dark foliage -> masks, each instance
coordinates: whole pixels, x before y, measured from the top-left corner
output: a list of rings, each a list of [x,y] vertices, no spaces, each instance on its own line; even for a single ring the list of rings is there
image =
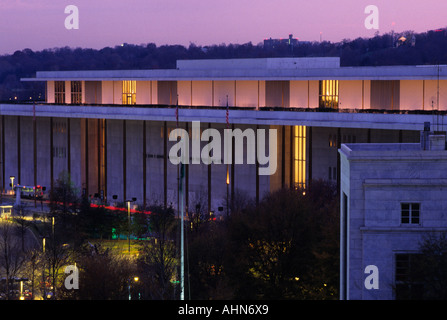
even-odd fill
[[[302,42],[293,48],[287,45],[281,45],[274,48],[267,48],[261,44],[255,45],[251,43],[241,44],[224,44],[207,46],[203,47],[192,44],[188,47],[180,45],[164,45],[158,47],[154,44],[140,45],[124,44],[113,48],[108,47],[98,50],[66,47],[49,49],[35,52],[29,49],[14,52],[13,54],[0,56],[0,101],[35,101],[44,100],[44,84],[39,82],[21,82],[20,78],[33,77],[37,71],[85,70],[163,69],[176,67],[176,60],[185,59],[210,59],[284,57],[340,56],[342,66],[412,65],[435,64],[447,63],[447,35],[444,29],[417,34],[408,31],[397,34],[390,34],[378,35],[372,38],[360,38],[333,43],[325,41],[321,42]],[[399,36],[405,36],[408,40],[397,47]],[[410,45],[414,34],[415,45]]]
[[[304,195],[301,189],[285,189],[269,194],[257,205],[250,203],[245,207],[231,213],[230,217],[223,221],[210,221],[201,225],[199,232],[190,234],[189,255],[190,291],[193,299],[337,299],[338,278],[338,200],[333,186],[321,181],[314,181]]]
[[[177,298],[174,285],[171,281],[176,277],[177,264],[176,260],[177,254],[177,249],[173,239],[176,239],[177,225],[173,208],[156,205],[154,205],[149,208],[150,213],[149,218],[149,223],[153,237],[153,241],[142,243],[142,254],[137,258],[138,272],[141,276],[140,295],[142,299],[157,300],[167,300]]]

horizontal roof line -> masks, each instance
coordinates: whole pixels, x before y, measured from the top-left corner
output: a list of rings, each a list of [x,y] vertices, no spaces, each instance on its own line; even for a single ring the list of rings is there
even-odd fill
[[[425,114],[392,114],[333,112],[310,112],[260,111],[241,108],[237,110],[231,110],[229,114],[230,123],[239,124],[282,125],[300,125],[320,127],[331,127],[406,130],[422,130],[425,122],[433,122],[433,115]],[[32,104],[0,104],[0,115],[12,115],[44,117],[90,118],[101,119],[116,119],[166,121],[176,122],[176,108],[143,108],[121,107],[102,106],[36,105],[34,109]],[[196,109],[184,108],[179,111],[179,122],[199,121],[204,122],[226,124],[226,112],[223,108],[218,110],[208,109]],[[444,119],[446,115],[439,115],[439,123],[447,123]],[[441,131],[445,128],[442,124]]]
[[[229,68],[221,69],[217,68],[197,69],[129,70],[90,70],[68,71],[38,71],[35,78],[21,78],[22,81],[78,80],[97,81],[105,81],[136,80],[143,81],[155,80],[164,81],[201,80],[310,80],[322,80],[326,79],[343,80],[424,80],[447,79],[447,66],[442,66],[432,65],[430,66],[389,66],[347,67],[313,68],[299,68],[295,69],[287,68],[273,68],[269,69],[253,68],[246,69],[242,68]]]

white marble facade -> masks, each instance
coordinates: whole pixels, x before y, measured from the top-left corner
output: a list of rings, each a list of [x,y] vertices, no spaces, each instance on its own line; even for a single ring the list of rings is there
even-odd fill
[[[396,254],[417,253],[423,235],[432,232],[447,232],[447,196],[447,152],[445,148],[445,136],[441,136],[443,147],[424,150],[419,143],[383,144],[343,144],[339,150],[341,163],[341,243],[340,258],[341,282],[340,291],[342,299],[376,299],[387,300],[396,298]],[[414,204],[419,207],[419,218],[408,223],[402,217],[403,213],[402,204]],[[367,288],[364,281],[371,273],[365,273],[365,268],[370,265],[377,266],[377,288]]]

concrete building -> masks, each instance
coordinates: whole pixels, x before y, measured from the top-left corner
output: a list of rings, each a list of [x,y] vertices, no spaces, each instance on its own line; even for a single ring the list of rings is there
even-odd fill
[[[277,170],[272,176],[258,175],[259,163],[222,165],[187,164],[186,169],[186,202],[190,208],[199,200],[211,211],[217,212],[227,196],[232,199],[235,193],[241,191],[258,200],[267,192],[289,186],[305,186],[310,179],[327,179],[337,182],[340,174],[338,149],[342,143],[419,142],[419,134],[424,122],[436,122],[442,131],[447,105],[447,68],[441,66],[340,67],[340,58],[267,58],[263,59],[245,59],[177,61],[177,69],[159,70],[45,71],[22,81],[42,81],[46,83],[46,102],[37,104],[0,104],[0,136],[1,154],[0,187],[9,190],[9,176],[15,176],[15,183],[51,187],[61,171],[68,171],[82,193],[109,202],[137,198],[138,204],[157,202],[176,205],[178,197],[177,167],[168,160],[169,151],[175,142],[168,141],[169,133],[178,126],[191,134],[192,121],[200,121],[202,130],[213,127],[222,134],[227,127],[227,104],[229,108],[228,118],[231,129],[277,129]],[[244,148],[254,147],[244,140]],[[201,149],[208,142],[202,140]]]
[[[288,38],[284,39],[274,39],[270,38],[268,39],[264,39],[264,43],[263,43],[265,48],[269,48],[273,49],[274,48],[282,45],[286,45],[292,48],[295,46],[297,46],[299,42],[297,38],[293,38],[293,34],[289,34]]]
[[[406,280],[411,272],[413,258],[419,251],[424,235],[447,232],[447,218],[446,214],[447,200],[445,196],[447,189],[447,156],[445,135],[435,135],[427,130],[422,136],[421,143],[342,144],[339,151],[341,163],[341,201],[340,290],[342,299],[382,299],[417,298],[417,289],[423,289],[420,284],[409,284]],[[364,284],[369,273],[367,266],[377,266],[377,288],[372,288]]]

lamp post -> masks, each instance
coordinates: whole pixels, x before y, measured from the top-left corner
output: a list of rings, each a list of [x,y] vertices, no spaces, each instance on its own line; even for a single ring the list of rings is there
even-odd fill
[[[129,200],[126,201],[127,205],[128,221],[128,251],[130,255],[130,205],[131,201]]]
[[[55,218],[56,217],[52,216],[52,232],[53,240],[54,242],[55,230]]]
[[[127,204],[128,222],[128,251],[130,255],[130,221],[131,223],[130,214],[130,203],[136,201],[136,198],[132,198],[132,200],[127,200],[125,201]]]
[[[229,166],[227,163],[227,169],[226,186],[226,213],[228,219],[229,213],[229,186],[230,182],[229,171]]]
[[[14,182],[15,176],[10,176],[11,184],[12,195],[13,193],[14,195]]]
[[[43,299],[47,298],[46,297],[46,290],[45,267],[45,263],[43,265],[42,275],[43,291]],[[46,240],[45,237],[42,240],[42,246],[43,254],[45,255]],[[44,260],[45,262],[45,257],[44,256]]]
[[[183,163],[181,163],[180,172],[180,184],[179,189],[180,187],[181,217],[181,224],[180,229],[181,233],[180,238],[181,245],[180,252],[180,300],[184,300],[184,245],[184,191],[185,191],[183,183],[184,181],[185,168]]]
[[[22,279],[24,278],[20,279],[20,300],[24,300],[23,291],[23,283],[24,279]]]
[[[129,277],[128,282],[128,300],[131,300],[131,281],[132,281]],[[138,275],[137,277],[136,275],[133,279],[133,281],[136,283],[134,284],[138,283],[139,279]]]

